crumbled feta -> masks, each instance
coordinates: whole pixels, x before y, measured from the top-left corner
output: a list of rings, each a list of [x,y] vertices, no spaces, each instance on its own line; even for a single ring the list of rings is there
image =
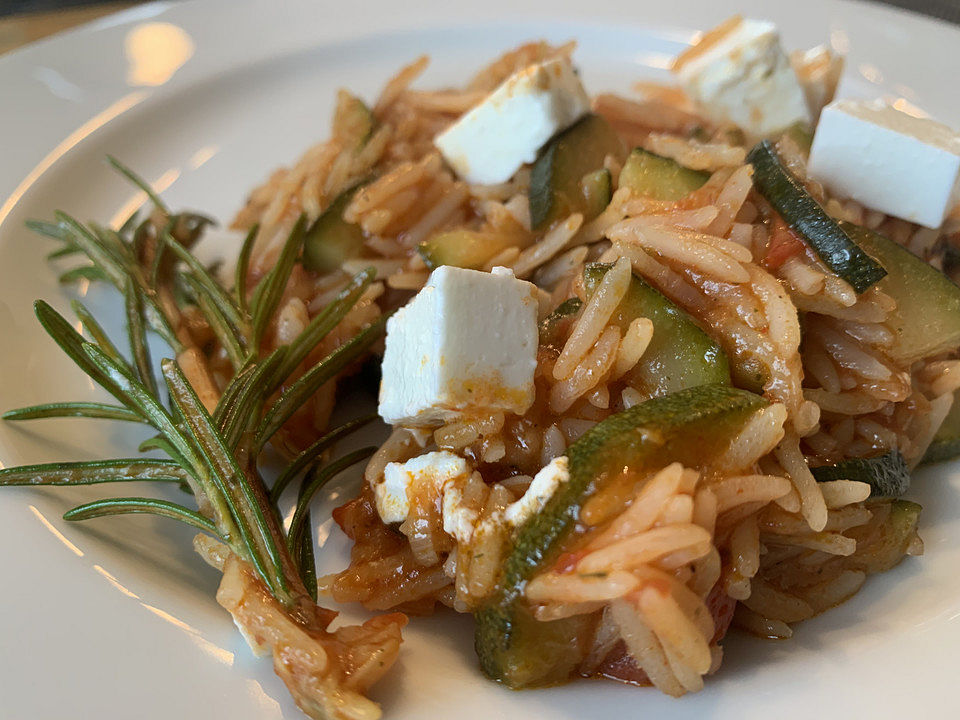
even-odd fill
[[[479,413],[499,410],[523,414],[533,402],[538,335],[537,322],[538,303],[536,287],[509,274],[494,274],[442,265],[432,273],[425,287],[388,321],[379,398],[379,414],[387,423],[408,426],[439,425],[466,412]]]
[[[569,480],[568,460],[566,456],[558,456],[538,472],[524,495],[505,509],[504,516],[507,523],[514,527],[518,527],[531,517],[539,513],[560,485]]]
[[[450,482],[444,489],[442,504],[443,526],[444,531],[455,539],[460,544],[466,544],[471,541],[479,516],[477,511],[463,505],[463,497],[460,488]]]
[[[873,209],[936,229],[960,198],[960,137],[948,127],[929,119],[915,117],[883,103],[842,100],[831,103],[823,110],[815,135],[808,165],[808,172],[835,194],[851,198]]]
[[[703,114],[719,124],[735,124],[748,133],[757,136],[769,136],[799,121],[810,122],[810,115],[801,86],[780,43],[776,26],[769,22],[742,18],[738,15],[705,34],[699,42],[675,59],[673,69],[690,97],[696,102]]]
[[[533,162],[540,147],[556,133],[568,127],[589,111],[589,99],[568,57],[557,57],[521,70],[507,79],[483,101],[434,139],[434,143],[451,167],[463,178],[471,183],[492,184],[506,182],[523,164]]]
[[[446,451],[428,453],[414,458],[404,463],[392,462],[385,466],[383,482],[374,484],[374,495],[378,513],[384,523],[399,523],[406,520],[410,507],[410,489],[417,487],[430,486],[441,492],[447,483],[467,474],[469,470],[465,459]]]

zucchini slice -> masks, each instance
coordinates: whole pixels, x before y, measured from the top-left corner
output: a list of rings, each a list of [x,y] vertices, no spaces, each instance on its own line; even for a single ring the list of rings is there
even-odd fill
[[[472,269],[480,269],[498,253],[517,242],[506,235],[500,236],[459,228],[436,233],[418,246],[418,251],[426,264],[431,270],[443,265]]]
[[[923,458],[923,464],[941,462],[960,456],[960,391],[955,391],[953,403],[949,412],[935,435]]]
[[[304,243],[302,262],[305,268],[320,273],[329,273],[339,268],[345,260],[358,256],[363,246],[363,232],[359,225],[346,222],[342,214],[363,182],[340,194],[321,214],[307,231]]]
[[[752,148],[746,159],[754,166],[753,182],[758,191],[768,200],[790,228],[797,232],[831,270],[853,287],[857,293],[862,293],[885,276],[888,271],[862,250],[838,222],[829,216],[823,208],[783,164],[769,140],[764,140]]]
[[[572,668],[571,656],[576,656],[580,625],[575,619],[546,622],[535,621],[523,597],[525,583],[540,570],[550,566],[576,536],[580,508],[607,481],[627,472],[640,474],[676,461],[695,467],[702,466],[722,451],[753,414],[768,404],[763,398],[746,391],[723,386],[714,385],[692,388],[648,401],[605,419],[586,433],[568,449],[570,477],[550,498],[542,510],[520,527],[511,551],[504,561],[499,587],[487,604],[476,613],[475,646],[485,674],[515,689],[565,680]]]
[[[709,178],[709,173],[694,170],[684,167],[672,159],[660,156],[641,148],[634,148],[621,171],[619,179],[619,187],[628,187],[634,194],[662,201],[675,202],[703,186]]]
[[[588,173],[581,178],[580,183],[581,193],[584,199],[585,217],[590,218],[595,217],[601,213],[611,201],[613,191],[612,176],[609,170],[605,168]]]
[[[864,482],[871,486],[871,497],[899,497],[906,493],[910,486],[910,474],[905,460],[899,450],[893,450],[875,457],[847,459],[835,465],[810,468],[817,482],[824,482],[843,479]]]
[[[922,507],[916,503],[900,499],[877,501],[875,507],[879,509],[883,503],[890,503],[889,513],[882,523],[869,522],[861,528],[854,528],[846,533],[857,541],[856,552],[843,561],[845,566],[871,574],[888,571],[901,561],[916,538],[918,522]]]
[[[729,385],[731,381],[728,358],[717,343],[700,328],[687,313],[638,276],[633,275],[625,296],[611,318],[624,331],[635,318],[646,317],[652,321],[654,329],[650,344],[638,363],[626,378],[629,384],[650,397],[656,397],[694,386],[713,384]],[[583,275],[585,289],[588,297],[592,295],[611,265],[592,263],[585,267]]]
[[[582,212],[587,220],[593,219],[606,205],[600,208],[596,199],[588,199],[583,181],[585,177],[603,168],[605,156],[612,155],[621,160],[626,153],[623,143],[608,122],[598,115],[591,114],[556,136],[542,148],[530,172],[529,205],[532,229],[541,229],[574,212]]]
[[[560,339],[562,330],[582,308],[583,303],[577,296],[568,299],[555,308],[541,323],[539,333],[541,346],[553,349],[559,353],[562,349],[562,343]]]
[[[874,231],[848,223],[841,223],[842,228],[868,253],[887,269],[887,274],[877,286],[896,301],[897,307],[889,316],[888,323],[895,333],[895,341],[887,351],[892,358],[906,364],[956,348],[960,343],[960,288],[941,272],[895,242]]]

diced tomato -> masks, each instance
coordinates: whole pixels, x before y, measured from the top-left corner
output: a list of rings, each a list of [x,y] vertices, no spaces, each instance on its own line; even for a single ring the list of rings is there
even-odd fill
[[[647,674],[638,667],[633,657],[628,653],[625,643],[621,640],[615,644],[597,671],[597,675],[642,686],[648,686],[652,684]]]
[[[710,645],[714,645],[720,642],[727,632],[732,622],[736,606],[736,600],[731,598],[723,589],[720,581],[710,591],[704,601],[714,621],[715,633]]]
[[[553,572],[562,574],[572,572],[581,559],[586,555],[586,550],[578,550],[580,551],[562,553],[558,558],[553,568]]]
[[[624,641],[619,641],[613,647],[597,670],[598,675],[633,684],[646,686],[651,684],[648,675],[638,667],[634,659],[628,652]],[[732,622],[737,601],[731,597],[722,589],[722,585],[719,581],[712,589],[704,601],[714,620],[715,632],[710,644],[715,646],[725,636]]]
[[[769,270],[776,270],[791,258],[802,253],[805,247],[805,243],[783,220],[780,216],[776,214],[772,223],[772,231],[763,263]]]

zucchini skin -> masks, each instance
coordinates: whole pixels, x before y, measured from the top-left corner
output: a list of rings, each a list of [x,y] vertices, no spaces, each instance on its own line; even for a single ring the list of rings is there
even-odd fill
[[[885,350],[892,359],[908,365],[918,360],[956,349],[960,344],[960,289],[950,278],[903,246],[875,231],[843,221],[840,225],[865,251],[890,270],[887,275],[879,284],[879,290],[896,300],[896,308],[888,314],[887,323],[894,332],[894,342]]]
[[[922,464],[933,464],[952,460],[960,456],[960,438],[953,438],[946,440],[938,440],[936,437],[929,447],[922,460]]]
[[[428,268],[432,270],[443,265],[447,265],[470,269],[481,269],[486,262],[499,252],[509,246],[509,238],[502,242],[491,243],[489,237],[480,232],[461,228],[456,228],[435,233],[426,240],[420,243],[417,249]]]
[[[361,182],[343,191],[320,215],[308,229],[304,241],[302,260],[304,267],[317,273],[328,273],[338,269],[344,261],[358,255],[362,249],[363,232],[359,225],[348,223],[343,219],[343,213],[355,194],[367,181]]]
[[[729,360],[719,345],[697,325],[691,316],[639,276],[634,274],[623,299],[613,313],[611,320],[626,331],[632,321],[639,317],[646,317],[653,323],[654,333],[646,350],[638,363],[626,376],[629,383],[652,398],[694,386],[713,384],[731,385]],[[592,295],[611,265],[590,262],[583,271],[584,284],[588,297]]]
[[[923,509],[919,504],[901,499],[876,501],[878,505],[889,503],[890,510],[885,522],[873,533],[865,537],[857,537],[857,550],[844,564],[851,568],[870,574],[885,572],[897,565],[905,556],[916,535],[919,517]]]
[[[587,221],[604,208],[589,204],[584,196],[581,182],[585,177],[603,169],[604,158],[610,153],[621,160],[627,153],[621,141],[605,119],[595,114],[588,114],[573,125],[552,138],[540,151],[531,169],[528,201],[532,228],[536,230],[544,229],[552,223],[573,212],[583,212]]]
[[[960,456],[960,391],[955,391],[953,403],[949,412],[936,433],[922,460],[923,464],[943,462]]]
[[[811,468],[812,473],[818,482],[824,482],[843,479],[865,482],[871,486],[871,497],[900,497],[909,490],[911,478],[906,462],[899,450],[894,450],[877,456],[866,458],[854,458],[842,461],[836,465]]]
[[[612,198],[613,190],[612,176],[608,168],[601,168],[583,176],[580,182],[581,190],[585,198],[586,218],[593,218],[599,215],[609,204]]]
[[[581,505],[601,487],[606,479],[622,472],[625,466],[638,472],[676,461],[695,466],[724,448],[731,432],[740,428],[749,416],[768,404],[766,400],[747,391],[720,385],[703,385],[650,400],[601,421],[569,448],[570,478],[553,495],[540,512],[521,526],[503,565],[497,592],[475,615],[475,645],[482,669],[488,676],[511,687],[523,687],[560,681],[556,667],[564,661],[543,650],[545,640],[540,631],[552,637],[567,637],[571,642],[579,636],[569,622],[539,623],[530,614],[523,601],[524,585],[535,573],[555,560],[577,523]]]
[[[560,331],[565,322],[571,320],[581,309],[584,303],[577,297],[572,297],[559,304],[541,323],[539,328],[540,346],[551,348],[559,353],[562,349],[563,343],[560,337]]]
[[[670,159],[638,147],[632,150],[620,173],[619,186],[630,188],[634,193],[657,200],[668,202],[676,202],[703,186],[710,177],[709,173],[689,169]]]
[[[838,222],[829,216],[823,208],[783,164],[769,140],[764,140],[752,148],[746,159],[754,166],[753,182],[758,191],[768,200],[790,228],[797,232],[831,270],[851,285],[857,293],[862,293],[887,275],[883,267],[860,248]]]

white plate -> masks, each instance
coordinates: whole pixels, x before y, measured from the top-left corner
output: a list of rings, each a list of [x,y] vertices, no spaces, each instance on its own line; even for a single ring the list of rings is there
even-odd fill
[[[579,39],[578,56],[589,90],[627,90],[635,79],[664,77],[663,65],[694,33],[737,11],[778,21],[788,47],[805,47],[828,40],[849,53],[844,93],[889,94],[960,125],[958,29],[869,4],[817,1],[775,4],[759,0],[643,3],[609,0],[524,4],[493,0],[462,7],[450,2],[223,2],[143,6],[1,58],[0,171],[0,229],[0,406],[6,408],[56,399],[89,399],[98,396],[44,336],[31,316],[30,303],[40,296],[66,311],[69,298],[42,257],[49,245],[23,231],[23,221],[62,208],[86,218],[111,219],[136,198],[100,161],[111,152],[161,186],[173,207],[196,207],[228,219],[252,186],[326,133],[334,90],[346,85],[371,98],[395,68],[424,52],[435,59],[422,85],[455,83],[488,59],[526,38]],[[59,518],[68,507],[108,490],[0,490],[0,717],[11,718],[163,719],[206,716],[235,720],[300,717],[268,662],[254,659],[213,597],[219,577],[190,552],[190,532],[153,518],[127,517],[71,526]],[[373,694],[392,718],[572,718],[669,714],[677,718],[808,717],[895,717],[927,709],[927,716],[955,716],[956,659],[960,640],[960,474],[945,465],[919,473],[914,496],[926,505],[921,524],[927,553],[870,582],[845,606],[800,626],[793,641],[770,643],[734,634],[727,639],[725,664],[701,694],[675,701],[648,690],[586,680],[558,689],[512,693],[482,679],[476,666],[468,620],[444,614],[409,625],[400,664]],[[135,439],[129,430],[91,421],[51,421],[0,429],[0,458],[4,464],[125,454]],[[328,519],[318,530],[324,571],[344,566],[346,543]],[[102,309],[102,296],[88,298]]]

